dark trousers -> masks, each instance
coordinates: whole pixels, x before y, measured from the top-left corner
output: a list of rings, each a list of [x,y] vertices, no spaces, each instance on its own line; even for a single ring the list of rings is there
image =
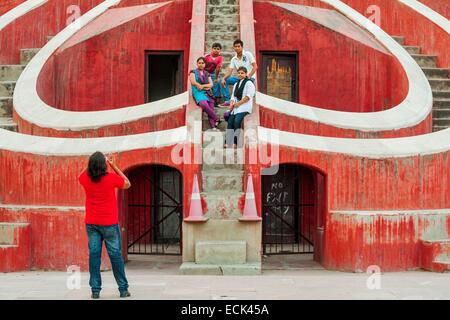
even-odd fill
[[[241,112],[243,113],[232,114],[229,116],[226,135],[226,142],[227,146],[232,146],[233,143],[238,145],[238,137],[240,136],[242,123],[244,119],[244,117],[248,115],[250,113],[248,112]],[[238,146],[241,147],[241,145]]]
[[[105,226],[90,224],[86,224],[86,228],[88,237],[89,251],[89,264],[90,280],[89,282],[92,292],[100,292],[102,283],[100,272],[102,249],[102,244],[105,240],[105,245],[112,265],[113,273],[119,289],[120,293],[127,291],[128,287],[128,283],[126,277],[124,267],[124,263],[121,250],[121,240],[119,226],[118,224],[109,226]]]

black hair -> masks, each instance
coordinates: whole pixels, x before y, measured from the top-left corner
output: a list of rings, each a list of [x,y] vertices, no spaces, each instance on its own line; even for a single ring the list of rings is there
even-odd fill
[[[238,72],[241,71],[245,71],[243,72],[248,73],[248,71],[246,67],[242,66],[238,68],[237,70]]]
[[[235,44],[239,44],[243,47],[244,46],[243,41],[239,39],[238,39],[233,42],[233,46],[237,45]]]
[[[222,47],[220,43],[213,43],[212,46],[212,48],[216,48],[216,47],[220,49],[222,49]]]
[[[103,176],[107,174],[107,168],[106,159],[103,153],[102,153],[98,151],[96,152],[90,156],[88,164],[88,175],[93,182],[95,183],[99,182],[102,177]]]
[[[204,63],[206,63],[206,61],[204,57],[200,57],[196,60],[197,64],[200,60],[203,60]]]

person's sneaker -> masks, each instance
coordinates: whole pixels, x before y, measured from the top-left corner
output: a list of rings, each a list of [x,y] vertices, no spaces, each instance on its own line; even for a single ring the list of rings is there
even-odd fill
[[[120,293],[120,298],[124,298],[132,296],[131,295],[129,291],[125,291]]]
[[[222,107],[229,107],[230,105],[230,101],[226,101],[218,106]]]
[[[92,293],[91,298],[94,299],[99,299],[100,298],[100,294],[96,292],[97,293]]]

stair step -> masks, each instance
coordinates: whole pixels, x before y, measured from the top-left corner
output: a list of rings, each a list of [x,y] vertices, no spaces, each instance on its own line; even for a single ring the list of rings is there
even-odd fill
[[[433,109],[438,109],[442,108],[447,109],[445,108],[450,108],[450,98],[434,98],[433,101]]]
[[[12,118],[6,117],[0,117],[0,128],[3,129],[11,131],[17,132],[17,125],[13,120]]]
[[[421,50],[421,47],[415,46],[404,46],[406,45],[402,46],[405,48],[408,53],[413,54],[420,54]]]
[[[239,5],[231,5],[228,4],[224,5],[208,5],[207,8],[207,14],[210,15],[229,15],[229,16],[233,15],[237,15],[239,12]]]
[[[450,108],[446,109],[442,108],[436,108],[438,109],[433,109],[433,121],[434,119],[445,118],[450,118]]]
[[[42,48],[27,48],[25,49],[21,49],[20,52],[20,63],[23,65],[27,65],[31,60],[39,51]]]
[[[213,5],[237,5],[239,4],[238,0],[207,0],[207,4],[208,6]]]
[[[244,150],[241,148],[237,149],[227,148],[228,149],[220,148],[207,148],[203,150],[203,165],[210,165],[214,164],[218,165],[223,164],[221,165],[228,164],[244,164]]]
[[[12,116],[13,102],[13,98],[11,97],[0,97],[0,117],[10,117]]]
[[[226,24],[238,24],[239,22],[239,16],[237,15],[223,15],[207,14],[206,17],[206,21],[207,23]]]
[[[450,117],[446,118],[433,118],[433,126],[446,127],[450,127]]]
[[[246,261],[246,241],[197,241],[195,244],[195,262],[198,264],[244,264]]]
[[[25,67],[26,66],[20,65],[0,65],[0,81],[17,81],[19,78]]]
[[[203,192],[225,191],[243,192],[243,171],[241,170],[224,169],[219,171],[217,170],[202,170]]]
[[[224,144],[225,135],[225,131],[215,131],[209,130],[203,132],[203,147],[216,148],[222,148]]]
[[[446,79],[449,78],[450,73],[450,69],[441,68],[437,68],[425,67],[426,68],[422,68],[422,69],[427,77],[432,78],[442,78]]]
[[[206,200],[207,208],[206,216],[213,219],[239,219],[241,215],[238,205],[240,197],[243,197],[243,192],[215,191],[217,192],[201,192],[205,200]]]
[[[445,126],[433,125],[433,132],[435,132],[443,130],[448,129],[448,126]]]
[[[239,24],[223,24],[211,23],[207,23],[206,26],[206,31],[209,32],[219,32],[226,33],[235,32],[239,32]]]
[[[404,36],[391,36],[392,38],[400,44],[402,45],[404,44],[404,40],[405,40]]]
[[[432,90],[433,97],[435,101],[443,99],[450,99],[450,91]]]
[[[435,55],[414,54],[411,54],[411,55],[421,68],[422,67],[436,67],[437,56]]]
[[[232,45],[233,42],[240,37],[240,33],[238,32],[229,32],[225,33],[221,32],[206,32],[205,35],[205,40],[207,43],[216,42],[220,42],[221,44],[228,45]]]
[[[254,262],[242,264],[228,264],[224,265],[204,264],[199,264],[192,262],[183,262],[180,267],[180,273],[184,275],[237,275],[241,276],[246,275],[261,275],[261,263],[257,262]]]
[[[432,89],[438,91],[446,91],[450,90],[450,79],[431,78],[428,79],[428,80]]]
[[[16,83],[16,81],[0,81],[0,96],[3,97],[12,97]]]

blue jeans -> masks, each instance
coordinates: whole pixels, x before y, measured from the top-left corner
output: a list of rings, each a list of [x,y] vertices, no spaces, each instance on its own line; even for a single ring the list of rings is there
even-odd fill
[[[250,113],[248,112],[243,112],[235,114],[231,114],[228,120],[228,122],[226,134],[226,144],[231,147],[233,143],[238,145],[238,137],[240,137],[241,128],[242,122],[245,116],[246,116]],[[241,147],[241,141],[239,141],[239,147]]]
[[[105,241],[105,245],[112,265],[113,273],[119,289],[120,293],[127,291],[128,287],[128,282],[126,278],[124,267],[124,263],[121,250],[121,240],[119,226],[118,224],[108,226],[104,226],[91,224],[86,224],[86,228],[88,237],[89,257],[89,265],[90,279],[89,284],[93,293],[99,293],[101,290],[102,281],[100,271],[103,239]]]
[[[215,83],[215,72],[210,74],[213,83],[213,87],[212,90],[214,98],[217,98],[222,96],[223,92],[220,82],[219,83]],[[220,78],[219,79],[220,81]]]

